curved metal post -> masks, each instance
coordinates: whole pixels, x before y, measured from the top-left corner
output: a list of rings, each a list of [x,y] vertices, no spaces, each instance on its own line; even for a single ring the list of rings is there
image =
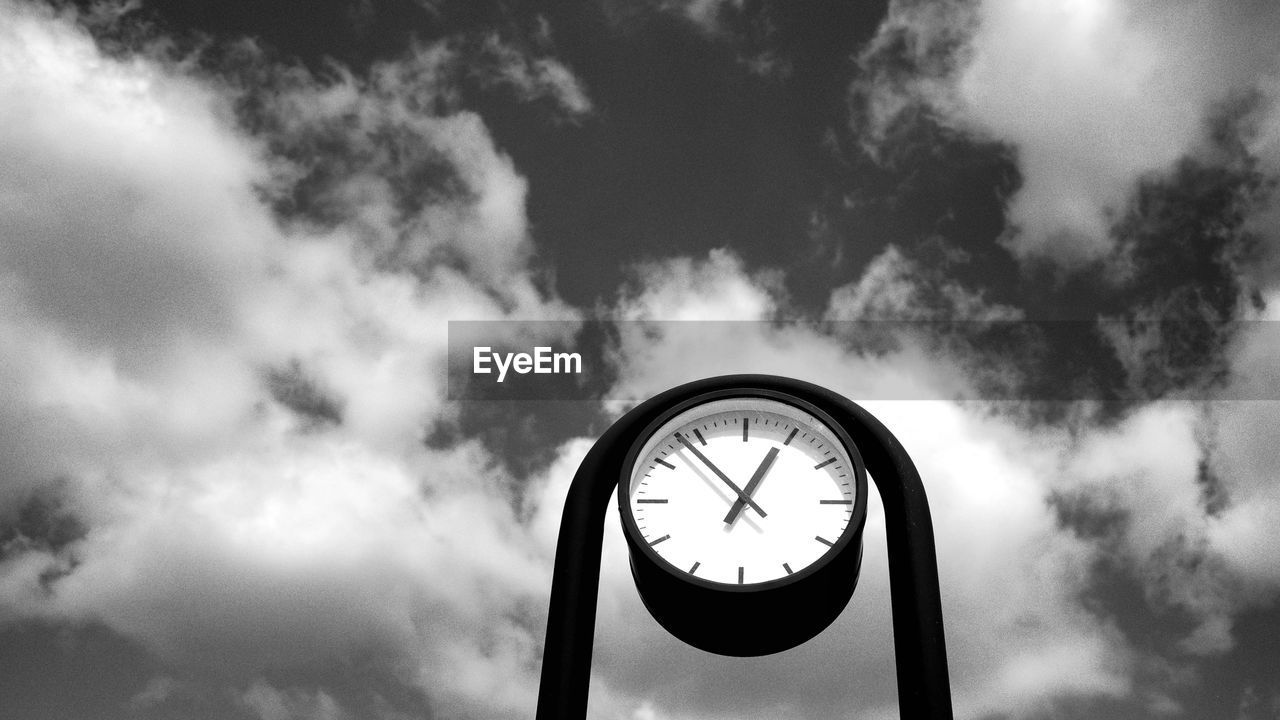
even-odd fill
[[[604,452],[597,452],[602,447],[598,442],[584,459],[572,483],[567,497],[557,544],[536,719],[585,718],[597,604],[605,512],[619,475],[602,470]]]
[[[885,512],[900,717],[951,720],[952,712],[934,539],[927,499],[918,471],[900,443],[886,427],[860,406],[822,387],[788,378],[760,375],[736,375],[705,379],[674,388],[639,405],[612,425],[585,456],[569,489],[557,544],[536,720],[577,720],[586,716],[598,591],[605,511],[621,475],[625,454],[642,430],[667,407],[687,397],[723,388],[758,387],[789,393],[815,404],[843,425],[859,449],[882,498]]]
[[[646,401],[614,423],[596,442],[580,464],[568,491],[557,542],[536,720],[585,719],[589,685],[600,572],[604,519],[612,494],[620,479],[625,453],[640,432],[680,388],[676,388]]]
[[[842,422],[862,454],[870,477],[876,485],[884,506],[900,716],[904,718],[953,718],[935,545],[930,511],[922,481],[914,464],[894,435],[868,411],[841,397],[839,408],[845,411],[848,421],[836,413],[831,413],[838,422]]]

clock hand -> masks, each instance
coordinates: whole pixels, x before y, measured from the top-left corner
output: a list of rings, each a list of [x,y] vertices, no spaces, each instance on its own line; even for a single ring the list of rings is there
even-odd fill
[[[689,442],[683,435],[676,433],[675,437],[680,442],[696,457],[709,468],[726,484],[739,496],[740,500],[744,502],[757,512],[763,517],[767,516],[764,510],[758,505],[735,484],[717,467],[702,453]]]
[[[743,490],[743,496],[749,499],[753,493],[770,469],[779,452],[779,448],[775,447],[770,448],[768,452]],[[733,505],[731,509],[724,519],[725,524],[732,525],[745,506],[744,498],[740,497]]]

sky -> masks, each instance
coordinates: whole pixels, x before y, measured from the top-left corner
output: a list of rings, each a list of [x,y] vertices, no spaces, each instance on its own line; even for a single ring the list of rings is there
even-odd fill
[[[1269,0],[890,0],[879,2],[728,0],[60,2],[0,1],[0,708],[18,720],[368,720],[532,718],[560,510],[578,461],[632,399],[713,374],[763,371],[817,382],[862,403],[896,434],[919,466],[933,511],[955,716],[978,720],[1088,718],[1280,719],[1280,463],[1276,312],[1280,302],[1280,7]],[[615,510],[607,517],[589,715],[604,720],[897,718],[883,514],[872,492],[861,581],[849,607],[824,634],[788,652],[749,660],[708,655],[664,634],[636,595]],[[599,358],[610,386],[594,402],[472,401],[448,394],[447,322],[598,320],[694,321],[617,334]]]

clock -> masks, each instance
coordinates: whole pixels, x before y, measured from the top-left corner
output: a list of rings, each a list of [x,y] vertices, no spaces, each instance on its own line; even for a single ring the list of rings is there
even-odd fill
[[[667,410],[640,433],[623,464],[618,498],[633,574],[646,608],[669,632],[697,647],[725,655],[761,655],[793,647],[817,634],[839,614],[852,594],[860,567],[867,497],[866,471],[860,453],[845,431],[821,410],[801,398],[766,389],[746,387],[716,391],[693,397]]]

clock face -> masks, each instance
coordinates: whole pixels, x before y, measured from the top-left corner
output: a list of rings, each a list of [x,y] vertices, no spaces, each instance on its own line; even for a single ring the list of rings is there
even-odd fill
[[[660,426],[642,447],[631,470],[625,508],[643,542],[676,571],[718,584],[749,585],[778,580],[806,569],[826,556],[848,531],[856,502],[860,464],[854,465],[848,449],[826,422],[796,405],[760,396],[712,400],[682,411]]]

